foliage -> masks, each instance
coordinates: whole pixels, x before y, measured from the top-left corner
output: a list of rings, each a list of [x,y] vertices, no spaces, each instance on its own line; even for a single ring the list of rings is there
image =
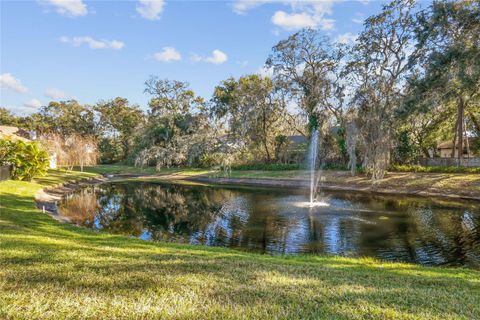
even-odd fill
[[[331,116],[335,116],[337,122],[341,122],[344,92],[344,85],[340,82],[341,66],[340,62],[344,54],[343,50],[332,46],[329,39],[316,30],[306,28],[281,41],[272,48],[272,52],[266,62],[266,67],[272,69],[278,88],[299,105],[302,110],[309,116],[309,129],[317,129],[326,125]]]
[[[357,165],[357,146],[359,138],[359,134],[357,126],[355,121],[350,120],[347,124],[345,133],[346,137],[345,142],[345,147],[348,154],[349,161],[348,164],[352,176],[356,175]]]
[[[418,155],[418,151],[415,147],[410,138],[408,131],[404,130],[399,132],[397,139],[396,138],[397,144],[393,151],[394,163],[404,163],[408,164],[412,162],[416,159]]]
[[[96,135],[96,127],[94,110],[91,106],[79,104],[76,100],[68,100],[70,101],[50,102],[47,106],[43,106],[38,113],[34,114],[27,120],[30,128],[36,130],[38,135],[53,133],[58,134],[64,137],[74,134],[85,135]]]
[[[268,78],[263,78],[257,75],[248,75],[240,77],[237,81],[233,78],[224,81],[218,86],[214,90],[213,102],[210,113],[219,119],[226,119],[229,129],[229,138],[234,144],[243,145],[262,158],[264,162],[269,163],[274,160],[275,138],[282,129],[285,130],[282,121],[285,107],[282,100],[275,95],[273,82]]]
[[[7,109],[2,107],[0,107],[0,125],[2,125],[15,126],[19,124],[20,119],[13,114]]]
[[[70,170],[76,165],[80,166],[82,172],[84,166],[97,164],[98,156],[98,148],[95,136],[83,136],[75,134],[64,137],[58,134],[50,134],[40,137],[42,142],[52,155],[56,157],[56,162],[58,166],[66,167]]]
[[[448,118],[443,118],[444,123],[448,123],[453,143],[459,151],[463,149],[463,142],[467,124],[469,130],[474,130],[476,118],[480,113],[480,3],[476,1],[464,0],[460,1],[436,1],[426,10],[421,11],[417,16],[415,33],[420,60],[418,64],[412,67],[414,72],[410,79],[409,95],[402,111],[413,119],[424,113],[428,114],[426,118],[439,113],[450,114]],[[463,152],[458,152],[459,159],[463,156]],[[464,121],[467,114],[469,121]]]
[[[390,162],[390,152],[392,144],[393,130],[396,121],[395,113],[401,103],[404,79],[409,69],[409,63],[415,60],[416,52],[411,53],[414,27],[414,2],[410,0],[396,0],[384,6],[382,12],[367,19],[364,28],[351,52],[351,60],[349,64],[349,73],[352,82],[355,86],[355,91],[351,101],[352,107],[358,110],[357,124],[359,128],[363,150],[363,167],[371,176],[373,182],[383,178]]]
[[[134,151],[134,163],[138,166],[155,165],[158,171],[163,167],[198,164],[201,158],[207,153],[215,152],[220,147],[216,129],[210,124],[202,98],[196,96],[187,83],[159,79],[152,77],[146,84],[145,92],[149,93],[153,96],[149,103],[150,111],[146,124],[137,130],[133,137],[136,147]]]
[[[125,153],[123,148],[121,142],[117,139],[113,137],[104,137],[100,139],[98,146],[100,157],[100,163],[105,164],[111,164],[119,162],[124,157]]]
[[[183,114],[187,114],[196,109],[196,111],[204,111],[204,99],[196,95],[190,88],[188,83],[174,80],[173,81],[166,79],[158,79],[157,77],[151,76],[145,83],[146,88],[144,92],[153,96],[149,103],[151,114],[154,116],[158,116]]]
[[[0,165],[12,165],[13,168],[11,174],[12,179],[19,180],[30,181],[35,177],[44,175],[49,165],[49,158],[48,153],[39,146],[38,143],[34,142],[29,143],[21,141],[14,141],[6,139],[0,139]]]
[[[101,150],[102,160],[110,162],[125,161],[131,152],[133,142],[131,138],[134,132],[144,121],[144,114],[137,105],[129,105],[128,99],[118,97],[108,101],[101,101],[94,107],[99,115],[99,126],[102,130]]]

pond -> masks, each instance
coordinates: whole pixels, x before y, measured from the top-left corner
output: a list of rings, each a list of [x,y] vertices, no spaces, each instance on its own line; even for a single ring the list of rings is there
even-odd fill
[[[145,239],[214,246],[221,246],[263,253],[288,255],[297,254],[321,254],[360,257],[375,257],[383,260],[411,262],[428,265],[448,265],[480,267],[480,204],[476,202],[465,202],[414,197],[381,196],[349,192],[327,192],[322,195],[322,199],[328,206],[309,207],[302,205],[308,199],[307,190],[297,190],[266,188],[234,187],[142,182],[116,182],[87,187],[67,196],[59,206],[61,214],[77,224],[88,228]]]

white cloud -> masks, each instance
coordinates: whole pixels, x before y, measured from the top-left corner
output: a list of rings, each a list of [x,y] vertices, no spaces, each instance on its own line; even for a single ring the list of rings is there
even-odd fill
[[[87,44],[91,49],[108,49],[119,50],[123,48],[125,44],[121,41],[115,40],[97,40],[89,36],[75,37],[69,38],[71,37],[62,36],[59,40],[63,43],[68,43],[73,45],[77,47],[83,44]]]
[[[226,54],[223,52],[217,49],[216,49],[212,51],[212,56],[210,57],[205,58],[205,61],[210,63],[217,64],[222,64],[227,61],[228,58]]]
[[[87,14],[88,10],[86,4],[81,0],[44,0],[43,2],[51,6],[55,7],[56,12],[62,15],[73,16],[83,16]]]
[[[139,0],[137,5],[136,7],[136,11],[144,18],[148,20],[156,20],[160,19],[160,15],[162,12],[165,4],[165,0]]]
[[[157,61],[166,62],[174,61],[178,61],[182,59],[181,55],[175,48],[171,47],[164,47],[161,52],[156,52],[153,56]]]
[[[42,106],[42,103],[37,99],[32,99],[29,101],[24,103],[24,106],[28,108],[32,108],[34,109],[38,108]]]
[[[58,89],[54,88],[49,88],[44,92],[45,96],[51,99],[55,100],[66,99],[67,97],[67,95],[62,91]]]
[[[276,25],[284,28],[288,30],[292,30],[299,29],[307,27],[312,27],[310,28],[316,27],[317,23],[312,15],[311,17],[308,13],[289,14],[283,11],[277,11],[271,18],[272,23]]]
[[[0,87],[3,88],[9,89],[15,91],[19,93],[24,93],[28,92],[28,89],[24,86],[22,84],[20,80],[16,79],[9,73],[2,73],[4,74],[0,74]]]
[[[194,54],[191,58],[191,60],[195,62],[199,62],[201,61],[210,63],[215,64],[221,64],[225,63],[228,59],[228,56],[223,52],[220,50],[216,49],[212,51],[212,55],[209,57],[202,57],[198,55]]]
[[[323,30],[330,30],[334,29],[335,20],[323,18],[323,15],[314,14],[310,14],[306,12],[296,13],[289,14],[283,11],[277,11],[271,18],[272,23],[287,30],[295,30],[308,27],[311,28],[319,28]]]
[[[237,0],[233,5],[233,10],[238,14],[243,14],[250,10],[254,8],[268,3],[279,2],[278,0],[277,1],[273,0]]]
[[[355,35],[349,32],[348,32],[338,36],[335,40],[337,43],[344,44],[352,44],[356,41],[357,37],[357,35]]]
[[[319,28],[323,30],[330,30],[334,29],[335,19],[328,19],[324,16],[333,14],[333,4],[342,0],[305,1],[299,0],[292,1],[282,0],[237,0],[233,6],[234,11],[240,14],[242,14],[251,9],[262,5],[277,2],[290,7],[292,12],[287,12],[283,10],[279,10],[275,12],[271,19],[273,24],[287,30],[294,30],[306,27],[315,28]]]

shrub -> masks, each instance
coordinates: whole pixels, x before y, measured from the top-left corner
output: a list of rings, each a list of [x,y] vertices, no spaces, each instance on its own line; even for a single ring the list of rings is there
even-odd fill
[[[13,165],[13,169],[11,173],[11,178],[15,180],[23,180],[30,181],[36,176],[41,176],[45,174],[49,165],[49,157],[47,152],[40,148],[36,142],[28,143],[21,141],[13,141],[5,139],[0,139],[0,147],[1,165]]]

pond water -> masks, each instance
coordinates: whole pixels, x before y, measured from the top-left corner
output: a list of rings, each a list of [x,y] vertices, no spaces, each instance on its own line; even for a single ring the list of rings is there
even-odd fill
[[[328,206],[307,207],[303,205],[308,197],[308,190],[296,190],[264,188],[230,187],[138,182],[117,182],[88,187],[66,197],[60,205],[60,213],[79,226],[147,239],[213,246],[222,246],[270,254],[325,254],[360,257],[372,257],[393,261],[403,261],[431,265],[454,265],[480,268],[480,204],[476,202],[467,202],[436,200],[417,197],[387,197],[348,192],[328,192],[321,196]]]

